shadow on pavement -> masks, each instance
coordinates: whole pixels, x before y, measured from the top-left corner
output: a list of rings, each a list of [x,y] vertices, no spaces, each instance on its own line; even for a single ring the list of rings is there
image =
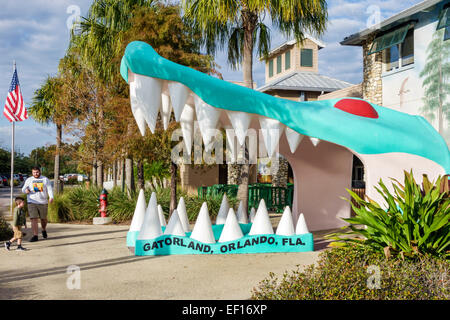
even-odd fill
[[[59,267],[51,268],[26,272],[10,273],[2,273],[0,276],[0,284],[23,280],[38,278],[42,277],[51,276],[58,274],[67,274],[67,266],[63,266]],[[80,271],[100,268],[117,265],[135,262],[144,260],[157,258],[157,256],[148,256],[144,257],[136,256],[124,256],[122,257],[116,258],[78,264],[77,265],[82,270]]]

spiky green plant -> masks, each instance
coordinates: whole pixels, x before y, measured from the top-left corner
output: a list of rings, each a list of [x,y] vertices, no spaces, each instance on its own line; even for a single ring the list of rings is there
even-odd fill
[[[376,189],[386,202],[387,208],[370,199],[366,201],[350,190],[347,190],[356,203],[352,204],[350,200],[343,198],[350,202],[356,214],[353,218],[342,219],[350,224],[351,231],[329,234],[328,238],[339,240],[333,245],[344,245],[350,242],[384,251],[387,256],[394,254],[411,257],[421,254],[429,254],[448,258],[450,254],[450,195],[448,185],[448,176],[439,176],[434,183],[429,181],[427,175],[423,175],[423,181],[422,186],[416,183],[412,173],[404,171],[404,184],[392,178],[393,193],[389,190],[381,179]]]

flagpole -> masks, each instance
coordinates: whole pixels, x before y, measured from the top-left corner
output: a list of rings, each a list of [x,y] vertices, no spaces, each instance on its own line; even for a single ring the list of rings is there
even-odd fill
[[[11,142],[12,140],[11,151],[11,170],[10,183],[11,187],[10,198],[10,211],[12,217],[13,215],[13,198],[14,178],[14,146],[15,140],[14,142],[15,130],[15,121],[12,121],[11,135],[12,137]],[[13,74],[16,68],[16,62],[14,59],[13,64]]]

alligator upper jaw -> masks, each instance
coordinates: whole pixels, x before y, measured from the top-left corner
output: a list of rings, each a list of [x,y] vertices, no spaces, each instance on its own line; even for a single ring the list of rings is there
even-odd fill
[[[210,105],[205,102],[189,88],[182,83],[168,80],[160,79],[134,73],[128,69],[128,79],[130,87],[130,96],[132,112],[141,134],[145,136],[146,126],[154,134],[158,118],[162,121],[163,127],[166,131],[173,111],[175,120],[180,123],[184,141],[189,154],[194,137],[194,122],[197,121],[204,144],[207,149],[211,146],[218,129],[226,129],[228,143],[233,147],[236,141],[241,146],[245,143],[245,139],[249,134],[249,129],[260,129],[261,133],[268,155],[273,157],[278,147],[279,139],[284,135],[289,145],[290,151],[294,153],[304,136],[275,119],[260,115],[239,111],[227,110]],[[309,137],[315,147],[321,141],[314,137]]]

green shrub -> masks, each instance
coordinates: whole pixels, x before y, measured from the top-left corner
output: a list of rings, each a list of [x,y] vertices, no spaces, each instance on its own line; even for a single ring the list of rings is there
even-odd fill
[[[383,254],[368,247],[351,245],[342,248],[335,248],[321,252],[317,265],[311,265],[302,270],[298,268],[294,271],[284,273],[280,281],[272,272],[268,278],[261,281],[257,287],[252,290],[252,299],[261,300],[356,300],[364,299],[395,300],[450,299],[448,274],[450,270],[450,262],[424,255],[415,260],[386,259]],[[374,270],[379,267],[380,280],[378,284],[372,281],[375,277]]]
[[[75,220],[72,210],[70,201],[67,193],[60,194],[56,194],[54,198],[53,203],[49,204],[48,209],[48,221],[53,223],[66,222],[70,221]]]
[[[429,181],[426,175],[423,176],[423,187],[417,184],[412,174],[405,171],[404,185],[393,178],[394,195],[390,192],[381,180],[377,189],[389,207],[384,210],[381,205],[370,199],[365,201],[352,191],[347,190],[358,205],[351,204],[356,214],[354,218],[343,219],[350,223],[351,232],[341,233],[334,233],[327,237],[338,240],[339,244],[351,242],[370,247],[383,252],[388,256],[392,254],[399,254],[403,256],[412,256],[420,254],[428,254],[447,257],[450,255],[450,200],[447,181],[448,176],[440,177],[433,183]],[[361,225],[366,227],[361,229]],[[353,236],[363,236],[359,238]]]
[[[14,233],[9,223],[1,216],[0,217],[0,241],[8,240],[12,238]]]

